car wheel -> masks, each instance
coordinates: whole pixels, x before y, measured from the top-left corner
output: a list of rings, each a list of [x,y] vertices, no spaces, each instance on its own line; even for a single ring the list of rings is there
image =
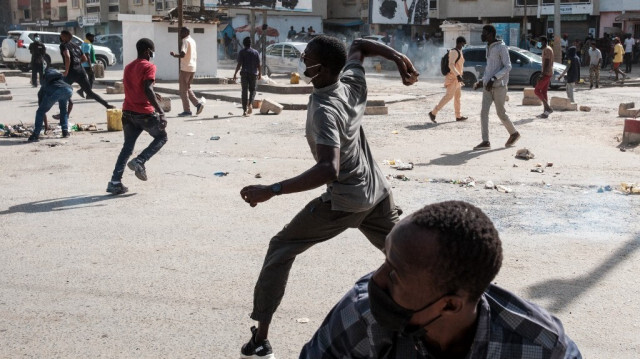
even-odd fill
[[[541,76],[541,73],[539,72],[537,72],[533,74],[530,80],[530,82],[531,86],[535,87],[537,84]]]
[[[467,87],[471,87],[472,86],[477,82],[477,78],[476,77],[473,73],[469,72],[463,72],[462,78],[463,78],[464,85]]]
[[[107,59],[101,56],[100,56],[96,58],[97,63],[102,64],[103,68],[106,69],[107,69],[108,63]]]
[[[30,66],[28,65],[18,65],[18,69],[23,72],[29,72],[30,70]]]

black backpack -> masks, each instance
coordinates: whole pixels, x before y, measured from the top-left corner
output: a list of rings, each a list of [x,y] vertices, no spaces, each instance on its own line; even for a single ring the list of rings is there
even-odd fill
[[[449,54],[451,50],[447,50],[447,53],[442,57],[441,62],[441,69],[442,75],[446,75],[450,72],[449,63]],[[452,49],[452,50],[456,50],[458,53],[458,57],[455,62],[456,64],[460,59],[461,55],[460,51],[456,49]]]

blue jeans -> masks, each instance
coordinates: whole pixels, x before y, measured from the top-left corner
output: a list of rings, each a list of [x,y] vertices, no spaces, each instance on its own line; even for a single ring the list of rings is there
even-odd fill
[[[72,95],[72,87],[65,87],[63,88],[51,88],[51,92],[49,88],[40,90],[45,92],[36,112],[34,134],[35,136],[39,136],[43,125],[45,115],[53,106],[56,102],[59,104],[60,114],[60,125],[64,131],[68,130],[68,121],[67,104]]]
[[[142,114],[129,111],[123,111],[122,121],[124,136],[124,142],[123,147],[119,155],[113,172],[111,182],[117,182],[121,180],[128,160],[133,152],[136,141],[143,130],[148,132],[154,139],[149,146],[145,149],[137,156],[136,160],[143,164],[147,161],[161,149],[168,140],[167,133],[165,129],[167,124],[166,121],[160,121],[155,113],[149,114]]]

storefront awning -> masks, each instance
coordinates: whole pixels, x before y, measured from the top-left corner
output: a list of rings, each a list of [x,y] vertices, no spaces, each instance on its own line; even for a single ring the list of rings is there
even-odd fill
[[[328,20],[324,20],[324,26],[328,25],[349,27],[362,25],[364,22],[360,19],[326,19]]]
[[[620,15],[615,18],[615,21],[640,21],[640,12],[627,12],[625,13]]]

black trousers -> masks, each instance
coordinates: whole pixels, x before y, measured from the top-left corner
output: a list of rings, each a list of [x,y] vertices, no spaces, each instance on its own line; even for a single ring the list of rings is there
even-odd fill
[[[38,79],[39,77],[40,85],[42,85],[42,82],[44,70],[44,63],[32,62],[31,64],[32,74],[32,78],[31,82],[34,87],[38,85]]]
[[[624,54],[624,61],[626,68],[625,73],[627,73],[631,72],[632,67],[632,63],[633,55],[631,52]]]
[[[76,70],[78,69],[71,69],[68,74],[64,81],[69,84],[78,83],[80,86],[82,91],[86,94],[86,98],[95,100],[104,106],[104,107],[108,107],[109,105],[106,101],[92,91],[92,85],[90,82],[84,69]]]

